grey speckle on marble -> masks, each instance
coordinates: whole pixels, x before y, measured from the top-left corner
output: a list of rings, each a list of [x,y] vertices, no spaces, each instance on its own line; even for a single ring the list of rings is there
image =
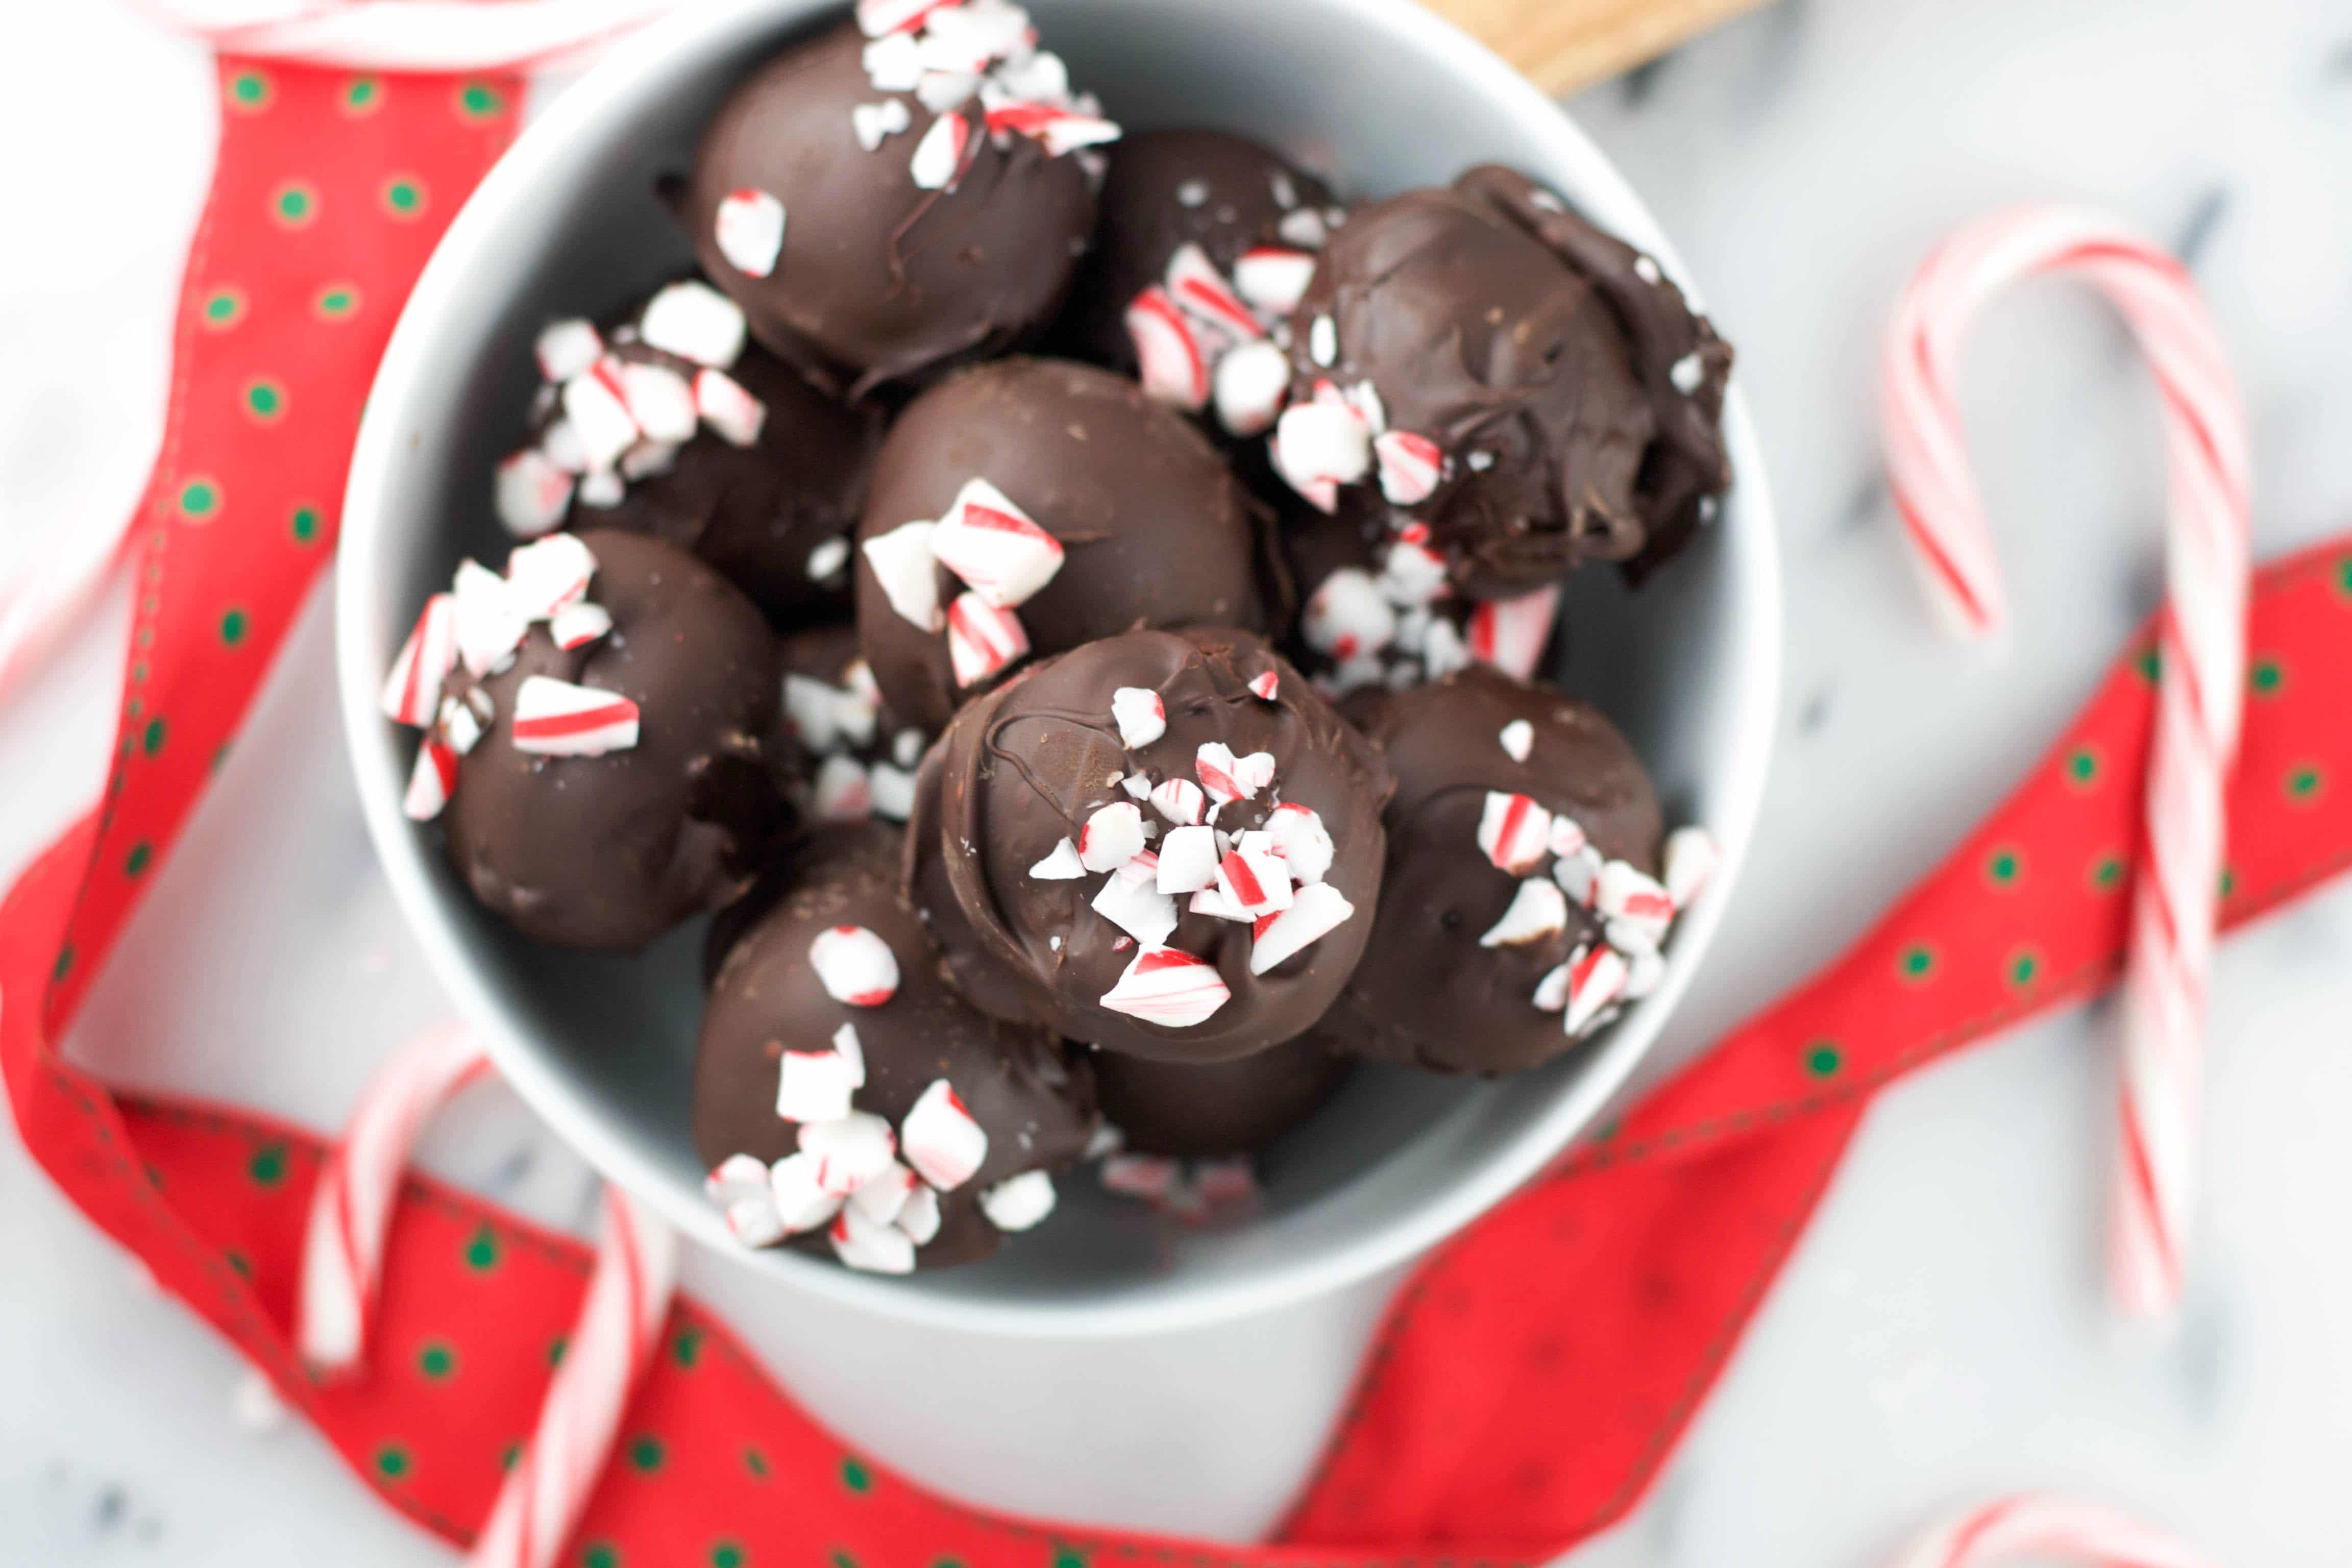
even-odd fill
[[[2037,760],[2154,601],[2163,499],[2154,402],[2112,316],[2074,288],[2036,286],[1990,307],[1973,336],[1958,390],[2012,591],[2009,647],[1969,652],[1942,640],[1925,616],[1875,463],[1875,358],[1884,307],[1938,234],[2004,201],[2088,201],[2191,251],[2253,410],[2259,553],[2275,554],[2352,524],[2352,13],[2294,0],[1971,0],[1968,5],[1782,0],[1570,105],[1673,233],[1738,355],[1785,520],[1790,703],[1757,850],[1712,959],[1648,1076],[1653,1080],[1838,952]],[[2352,1451],[2352,1261],[2341,1195],[2350,1191],[2352,891],[2337,889],[2227,942],[2213,975],[2200,1195],[2183,1323],[2156,1341],[2116,1332],[2098,1283],[2113,1079],[2110,1009],[2078,1009],[1944,1063],[1889,1092],[1866,1120],[1815,1224],[1646,1502],[1571,1558],[1575,1568],[1867,1568],[1921,1516],[1995,1488],[2076,1489],[2173,1524],[2219,1563],[2341,1568],[2352,1552],[2337,1500]],[[1035,1514],[1234,1536],[1265,1529],[1315,1456],[1391,1279],[1242,1325],[1117,1345],[1006,1343],[876,1324],[695,1257],[687,1277],[835,1431],[956,1495]],[[64,1204],[11,1137],[0,1137],[0,1563],[11,1567],[425,1568],[451,1553],[378,1506],[309,1433],[248,1434],[232,1413],[244,1367]],[[314,1126],[331,1125],[387,1047],[446,1011],[370,863],[334,731],[324,616],[315,605],[211,801],[160,876],[116,963],[142,984],[100,984],[72,1050],[101,1073],[250,1102]],[[210,159],[207,62],[115,0],[29,8],[0,65],[0,144],[37,149],[73,124],[76,156],[7,161],[7,202],[79,240],[71,268],[40,247],[0,247],[0,362],[32,374],[0,377],[0,580],[46,538],[132,506],[157,436],[171,310]],[[101,782],[126,608],[94,616],[60,677],[0,719],[0,870],[18,865]],[[426,1142],[430,1166],[558,1226],[580,1223],[590,1190],[580,1164],[501,1093],[467,1096]],[[99,91],[138,111],[90,113]]]

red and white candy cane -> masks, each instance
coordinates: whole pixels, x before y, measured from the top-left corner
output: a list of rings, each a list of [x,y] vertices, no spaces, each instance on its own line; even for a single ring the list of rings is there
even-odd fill
[[[610,1454],[625,1408],[653,1355],[677,1275],[673,1233],[634,1199],[609,1185],[604,1194],[605,1227],[581,1311],[524,1454],[507,1478],[471,1556],[475,1568],[550,1568],[572,1530]],[[459,1089],[488,1074],[491,1066],[471,1032],[451,1026],[424,1037],[385,1066],[369,1086],[315,1190],[305,1242],[295,1340],[306,1361],[324,1373],[352,1374],[361,1363],[389,1223],[415,1139],[435,1110]]]
[[[2028,1494],[2007,1497],[1938,1522],[1908,1542],[1890,1563],[1890,1568],[1989,1568],[1995,1563],[2064,1559],[2113,1568],[2213,1568],[2210,1560],[2152,1528],[2105,1507],[2049,1495]]]
[[[2120,1306],[2133,1316],[2166,1315],[2179,1297],[2183,1235],[2191,1205],[2202,1018],[2224,835],[2222,790],[2236,751],[2242,706],[2249,572],[2249,442],[2244,414],[2221,340],[2189,276],[2172,258],[2112,221],[2074,211],[2029,207],[1971,223],[1946,240],[1918,270],[1895,311],[1883,363],[1885,446],[1891,486],[1936,602],[1966,634],[1986,637],[2001,628],[2006,610],[1984,506],[1969,468],[1951,383],[1962,335],[1977,308],[2010,282],[2042,272],[2079,276],[2097,285],[2131,324],[2161,395],[2168,479],[2167,584],[2158,718],[2146,797],[2146,847],[2134,877],[2133,932],[2124,993],[2117,1194],[2110,1267]]]

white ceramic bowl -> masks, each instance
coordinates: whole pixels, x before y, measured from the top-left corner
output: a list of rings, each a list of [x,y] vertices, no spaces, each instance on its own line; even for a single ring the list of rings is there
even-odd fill
[[[373,694],[419,604],[467,552],[496,562],[508,545],[489,509],[491,467],[517,437],[535,380],[528,343],[545,318],[603,312],[690,261],[690,250],[652,195],[656,174],[687,167],[700,128],[730,84],[760,58],[837,14],[820,0],[730,0],[693,9],[615,51],[530,127],[457,218],[407,304],[369,402],[346,500],[338,585],[339,681],[362,805],[389,879],[436,970],[517,1089],[601,1171],[656,1203],[684,1231],[783,1281],[887,1312],[977,1331],[1101,1335],[1201,1324],[1341,1286],[1437,1242],[1528,1179],[1583,1126],[1648,1048],[1704,957],[1747,847],[1761,795],[1777,704],[1781,600],[1764,468],[1737,390],[1725,415],[1737,483],[1717,525],[1637,596],[1604,569],[1583,573],[1570,589],[1571,657],[1559,677],[1610,712],[1645,757],[1674,821],[1707,824],[1727,847],[1725,870],[1675,933],[1664,985],[1592,1046],[1533,1073],[1491,1084],[1368,1068],[1319,1116],[1265,1155],[1263,1215],[1227,1231],[1174,1232],[1073,1176],[1055,1221],[985,1265],[900,1279],[862,1275],[789,1252],[742,1253],[702,1197],[688,1117],[698,1000],[698,924],[628,962],[563,952],[527,942],[476,907],[446,862],[438,832],[404,820],[399,803],[415,742],[377,714]],[[1544,180],[1691,286],[1654,220],[1606,161],[1555,106],[1485,48],[1406,0],[1028,0],[1045,38],[1128,127],[1211,124],[1259,137],[1361,197],[1446,182],[1475,162],[1503,161]]]

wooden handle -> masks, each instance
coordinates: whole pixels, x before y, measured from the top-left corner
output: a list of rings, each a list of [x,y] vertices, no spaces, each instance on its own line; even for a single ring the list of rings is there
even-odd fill
[[[1425,0],[1433,8],[1483,40],[1547,91],[1558,94],[1580,87],[1650,59],[1709,26],[1756,6],[1762,0]]]

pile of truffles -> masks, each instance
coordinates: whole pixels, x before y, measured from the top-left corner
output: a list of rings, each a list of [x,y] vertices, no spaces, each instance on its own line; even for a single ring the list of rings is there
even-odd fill
[[[1104,1185],[1188,1219],[1246,1207],[1255,1152],[1315,1113],[1360,1059],[1453,1075],[1517,1073],[1562,1055],[1659,984],[1667,933],[1714,864],[1703,831],[1669,832],[1641,761],[1600,711],[1541,682],[1564,577],[1598,561],[1645,576],[1706,523],[1729,479],[1718,425],[1732,353],[1656,265],[1524,176],[1496,166],[1360,206],[1269,148],[1207,128],[1124,133],[1009,0],[860,0],[854,20],[768,59],[716,105],[691,169],[663,187],[699,268],[605,315],[550,322],[531,345],[544,384],[484,497],[517,541],[501,571],[468,559],[425,605],[383,689],[384,714],[424,733],[406,801],[479,901],[535,941],[622,954],[712,911],[693,1116],[712,1202],[745,1247],[796,1246],[886,1274],[973,1260],[1051,1215],[1058,1175],[1091,1160]]]

